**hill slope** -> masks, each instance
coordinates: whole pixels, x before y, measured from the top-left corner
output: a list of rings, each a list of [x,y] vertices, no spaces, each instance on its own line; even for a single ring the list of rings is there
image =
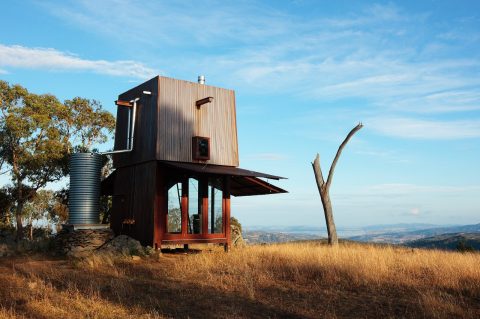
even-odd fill
[[[445,227],[429,227],[425,229],[406,230],[396,231],[390,231],[386,232],[382,231],[375,232],[362,235],[349,237],[349,239],[357,241],[400,244],[415,240],[439,235],[457,233],[480,233],[480,224],[474,224],[472,225],[453,226]]]
[[[411,241],[405,243],[406,246],[418,248],[430,248],[441,249],[456,250],[463,245],[464,249],[470,248],[480,252],[480,233],[455,233],[453,234],[444,234]]]
[[[254,318],[384,318],[392,317],[427,318],[480,318],[480,254],[462,254],[454,252],[434,251],[353,244],[330,247],[309,243],[250,246],[226,254],[211,246],[196,254],[163,254],[158,260],[148,259],[137,261],[106,256],[93,256],[81,261],[55,260],[43,257],[32,258],[0,259],[0,317],[5,318]]]

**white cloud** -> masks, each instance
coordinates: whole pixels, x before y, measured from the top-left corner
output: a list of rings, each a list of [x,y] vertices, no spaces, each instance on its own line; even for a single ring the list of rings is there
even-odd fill
[[[384,118],[378,117],[366,121],[366,125],[370,128],[380,133],[390,136],[402,138],[419,139],[432,139],[445,140],[469,138],[480,138],[480,120],[463,120],[441,121],[431,121],[400,117],[396,118],[392,117],[390,118],[386,117]]]
[[[123,61],[91,60],[81,58],[70,53],[63,52],[50,48],[32,48],[16,45],[9,46],[0,44],[0,66],[5,67],[35,69],[84,71],[116,76],[124,76],[145,79],[155,76],[158,72],[138,62],[129,60]]]
[[[415,207],[410,210],[410,215],[417,216],[420,214],[420,209],[417,207]]]
[[[200,5],[193,1],[161,2],[103,0],[105,1],[65,1],[61,4],[54,1],[43,1],[39,5],[44,7],[49,13],[69,23],[73,23],[87,30],[119,39],[160,46],[166,45],[184,45],[184,42],[202,46],[215,45],[223,45],[219,42],[230,40],[243,42],[252,40],[259,36],[264,37],[283,34],[288,28],[284,19],[285,15],[281,14],[270,8],[264,8],[259,4],[245,2],[231,4],[206,0]]]
[[[205,69],[207,76],[226,86],[244,90],[252,89],[256,92],[295,95],[300,98],[328,102],[355,98],[365,102],[365,107],[355,108],[355,115],[366,111],[370,114],[389,114],[391,118],[371,122],[378,133],[404,138],[453,139],[479,137],[478,114],[466,121],[452,120],[439,121],[412,119],[421,114],[460,113],[480,110],[480,95],[478,89],[480,85],[480,63],[473,51],[459,51],[463,42],[471,43],[468,37],[478,35],[478,31],[457,20],[454,27],[462,31],[463,37],[453,43],[443,36],[452,30],[452,23],[433,27],[428,12],[409,12],[396,5],[372,5],[336,16],[304,19],[294,14],[257,2],[243,2],[218,6],[217,2],[206,0],[201,7],[191,2],[174,2],[170,3],[123,1],[89,1],[58,3],[41,2],[43,6],[53,15],[86,30],[112,38],[120,38],[136,45],[146,45],[160,57],[165,65],[175,65],[175,72],[191,74],[192,70]]]

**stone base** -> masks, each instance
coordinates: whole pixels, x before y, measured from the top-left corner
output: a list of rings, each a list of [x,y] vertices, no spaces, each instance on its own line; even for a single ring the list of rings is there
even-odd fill
[[[115,237],[113,231],[106,224],[107,228],[103,227],[98,229],[80,229],[73,227],[65,227],[59,232],[55,238],[55,248],[57,253],[64,255],[75,257],[81,257],[90,253],[96,250]]]

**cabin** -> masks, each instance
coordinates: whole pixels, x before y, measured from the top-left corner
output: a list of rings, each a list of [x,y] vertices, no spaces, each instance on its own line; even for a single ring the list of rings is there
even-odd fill
[[[235,91],[204,84],[203,78],[199,77],[198,83],[158,76],[119,95],[117,103],[117,117],[113,157],[114,172],[102,182],[103,193],[112,196],[110,224],[116,235],[125,234],[157,249],[169,244],[212,243],[224,244],[226,251],[231,244],[230,232],[231,196],[246,196],[285,193],[286,191],[268,182],[282,177],[239,168],[239,161],[235,97]]]

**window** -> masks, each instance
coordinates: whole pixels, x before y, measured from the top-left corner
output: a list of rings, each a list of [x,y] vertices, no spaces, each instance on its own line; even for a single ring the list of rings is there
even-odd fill
[[[221,189],[222,183],[222,178],[210,178],[208,187],[209,201],[208,232],[212,234],[215,233],[223,233],[223,193]]]
[[[199,181],[193,178],[189,178],[188,183],[188,214],[187,233],[192,234],[202,234],[202,217],[201,219],[202,206],[199,195]]]
[[[182,183],[177,183],[168,189],[168,199],[167,222],[167,233],[181,233],[181,222],[182,218],[181,209]]]

